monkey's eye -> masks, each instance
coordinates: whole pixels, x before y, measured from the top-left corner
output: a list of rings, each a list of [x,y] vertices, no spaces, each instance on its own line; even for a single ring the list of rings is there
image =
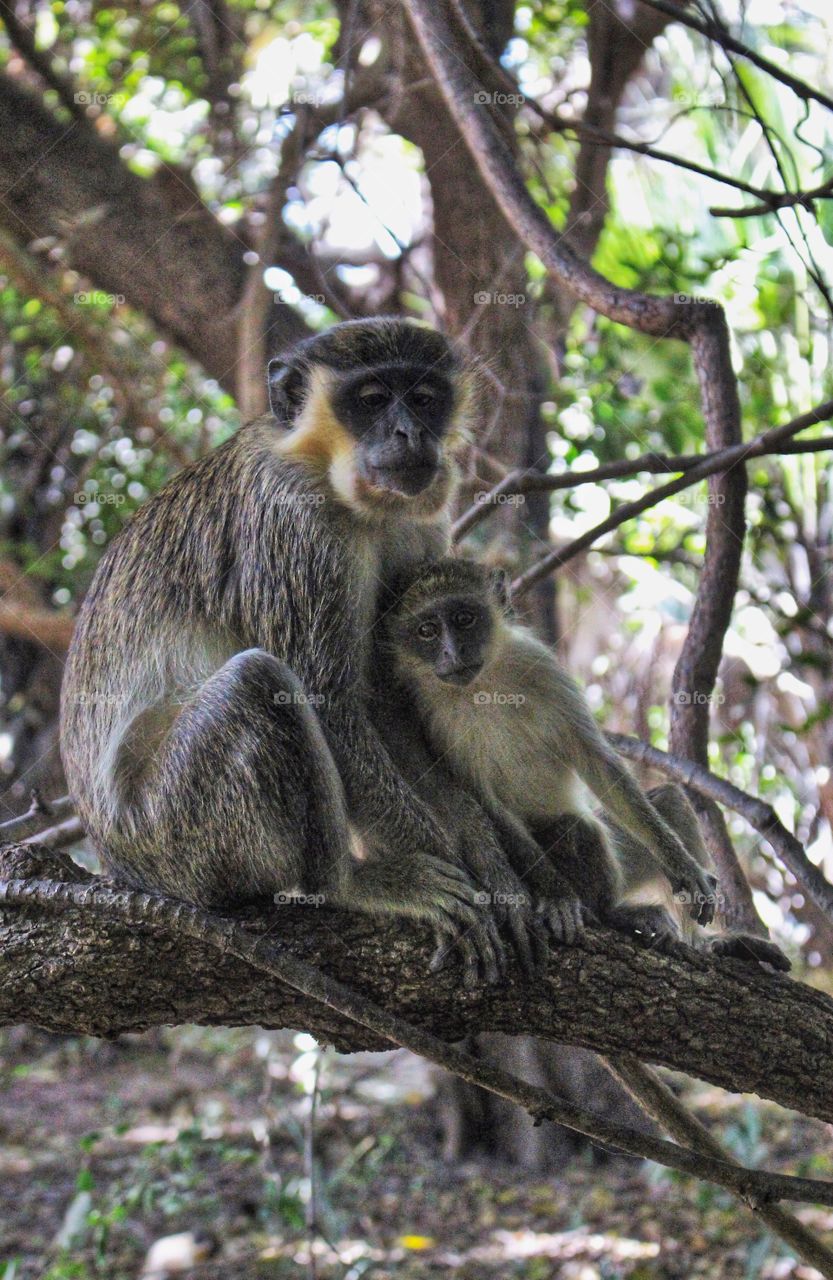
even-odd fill
[[[460,610],[454,616],[454,622],[457,627],[461,629],[466,629],[472,626],[476,620],[474,613],[468,610]]]
[[[431,387],[426,384],[420,384],[410,392],[410,400],[418,407],[428,407],[433,404],[436,399],[436,393]]]
[[[388,389],[378,382],[373,381],[363,384],[359,389],[357,394],[362,407],[370,409],[379,409],[389,402],[390,396]]]
[[[439,633],[439,625],[435,622],[429,621],[425,621],[418,626],[417,633],[420,639],[428,641],[436,638]]]

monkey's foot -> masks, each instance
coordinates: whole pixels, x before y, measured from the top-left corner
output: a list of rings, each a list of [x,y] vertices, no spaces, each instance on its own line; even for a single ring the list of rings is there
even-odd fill
[[[545,900],[538,906],[538,912],[551,937],[555,942],[566,945],[575,945],[583,939],[588,915],[586,908],[575,894],[568,893],[558,898]]]
[[[675,922],[666,909],[659,905],[635,905],[617,906],[604,913],[602,922],[609,927],[628,934],[640,945],[650,949],[664,951],[681,939]]]
[[[431,972],[437,972],[446,968],[455,952],[463,961],[463,985],[469,991],[479,986],[496,984],[505,974],[506,968],[505,947],[492,917],[484,914],[482,919],[462,931],[451,928],[444,924],[435,925],[436,948],[429,967]]]
[[[673,891],[675,902],[688,909],[689,916],[703,927],[713,921],[718,900],[719,881],[714,874],[694,864],[691,877],[688,881],[681,880],[673,885]]]
[[[545,966],[549,953],[547,928],[539,914],[527,906],[512,906],[497,916],[503,932],[507,934],[520,964],[525,972],[531,974]]]
[[[781,949],[775,944],[765,939],[752,935],[731,932],[709,939],[711,952],[717,956],[735,958],[751,963],[766,964],[781,972],[788,972],[791,968],[791,962]]]

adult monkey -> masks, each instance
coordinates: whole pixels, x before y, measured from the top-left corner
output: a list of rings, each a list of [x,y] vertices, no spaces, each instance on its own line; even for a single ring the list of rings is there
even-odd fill
[[[209,906],[295,888],[361,910],[402,913],[429,920],[444,934],[466,930],[466,946],[487,963],[499,946],[493,920],[476,902],[476,885],[449,859],[441,828],[394,767],[367,715],[365,682],[379,585],[409,561],[440,556],[446,545],[446,513],[454,482],[453,455],[477,407],[474,373],[439,333],[404,320],[381,318],[339,324],[269,365],[271,415],[258,419],[181,473],[140,509],[103,556],[79,616],[67,664],[62,694],[61,739],[65,770],[82,819],[117,879]],[[367,848],[385,851],[358,864],[351,854],[347,815]]]

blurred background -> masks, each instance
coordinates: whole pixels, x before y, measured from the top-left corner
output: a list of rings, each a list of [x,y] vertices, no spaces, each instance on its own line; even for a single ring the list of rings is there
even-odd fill
[[[577,472],[605,462],[703,451],[703,425],[687,347],[642,336],[596,315],[553,287],[495,208],[441,99],[399,5],[231,0],[1,3],[0,8],[0,748],[1,822],[29,808],[31,791],[63,795],[56,722],[62,665],[76,610],[108,539],[169,476],[265,408],[265,362],[294,339],[350,316],[402,312],[442,327],[485,362],[490,391],[486,427],[465,461],[461,510],[516,466]],[[0,1033],[0,1278],[152,1275],[487,1277],[808,1276],[720,1193],[586,1148],[442,1082],[407,1054],[335,1058],[293,1034],[177,1028],[107,1045],[20,1029]],[[570,244],[616,284],[722,303],[732,331],[746,437],[802,413],[833,394],[830,357],[833,269],[831,122],[833,15],[824,0],[752,0],[688,10],[795,76],[799,90],[648,4],[468,0],[472,59],[531,193]],[[711,716],[711,769],[769,802],[831,879],[833,639],[831,453],[822,451],[751,462],[748,545]],[[669,690],[702,566],[708,498],[703,484],[651,508],[539,586],[527,601],[530,619],[582,680],[604,726],[667,748]],[[504,502],[463,540],[465,550],[516,571],[644,492],[651,479],[643,474]],[[809,981],[829,987],[833,931],[739,817],[727,816],[760,915]],[[798,1172],[833,1173],[826,1127],[681,1082],[739,1157],[751,1163],[783,1154]],[[625,1099],[587,1056],[517,1040],[499,1047],[505,1063],[615,1116],[633,1119]],[[806,1209],[807,1221],[831,1231],[832,1215]],[[759,194],[800,193],[777,209]]]

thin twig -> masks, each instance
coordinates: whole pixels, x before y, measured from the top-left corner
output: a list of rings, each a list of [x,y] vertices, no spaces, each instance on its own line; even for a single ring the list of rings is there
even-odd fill
[[[742,218],[762,216],[787,208],[800,205],[812,213],[813,200],[833,198],[833,179],[828,179],[823,184],[805,192],[768,193],[759,205],[736,208],[724,207],[711,207],[709,211],[713,217]]]
[[[670,474],[689,471],[702,462],[722,456],[725,451],[717,450],[705,454],[685,455],[664,455],[660,453],[649,453],[634,459],[620,459],[588,469],[574,470],[553,474],[532,470],[515,469],[505,475],[489,490],[478,495],[478,500],[452,524],[452,536],[455,543],[488,516],[499,503],[501,498],[526,495],[531,492],[553,492],[612,479],[628,478],[640,474]],[[811,453],[833,450],[833,437],[828,436],[806,441],[786,441],[775,447],[755,449],[754,457]],[[820,423],[833,415],[833,401],[828,401],[811,412],[822,415],[815,420]],[[726,466],[736,465],[731,457]]]
[[[554,550],[531,566],[512,583],[512,596],[520,596],[541,578],[554,571],[594,543],[599,538],[663,500],[719,472],[725,472],[751,458],[779,452],[783,444],[792,436],[833,416],[833,400],[827,402],[779,427],[770,429],[748,442],[741,442],[716,450],[700,458],[696,464],[687,468],[680,477],[647,493],[640,498],[623,504],[606,519],[560,549]]]
[[[799,840],[783,825],[772,807],[764,801],[743,791],[727,780],[718,777],[697,762],[663,751],[635,738],[618,734],[608,734],[608,739],[623,756],[656,769],[741,815],[767,842],[784,865],[794,876],[829,921],[833,922],[833,887],[817,866],[811,862]]]
[[[697,32],[727,51],[739,55],[776,80],[790,88],[802,101],[814,100],[833,111],[833,100],[821,91],[813,88],[781,67],[760,55],[729,33],[721,23],[697,17],[666,0],[640,0],[640,2]]]
[[[78,816],[71,816],[49,828],[18,842],[24,846],[48,846],[53,849],[62,849],[79,841],[85,836],[85,830]]]
[[[623,1086],[650,1117],[676,1141],[702,1154],[713,1158],[735,1162],[734,1158],[711,1134],[708,1130],[678,1099],[653,1070],[629,1054],[602,1060],[616,1080]],[[815,1268],[828,1280],[833,1280],[833,1252],[816,1237],[794,1216],[778,1205],[750,1205],[750,1209],[796,1251],[798,1255]]]
[[[54,817],[69,812],[72,808],[72,799],[67,795],[52,801],[45,800],[37,788],[33,788],[30,794],[30,806],[28,810],[21,814],[0,823],[0,836],[17,830],[44,819]]]
[[[734,177],[656,147],[651,144],[630,139],[582,120],[568,118],[547,108],[524,92],[518,82],[491,53],[472,22],[461,0],[451,0],[467,39],[482,60],[488,65],[490,72],[507,93],[517,98],[539,118],[549,131],[560,134],[572,134],[581,144],[629,151],[691,172],[743,192],[761,201],[767,200],[770,195],[777,197],[780,193],[772,193]]]

